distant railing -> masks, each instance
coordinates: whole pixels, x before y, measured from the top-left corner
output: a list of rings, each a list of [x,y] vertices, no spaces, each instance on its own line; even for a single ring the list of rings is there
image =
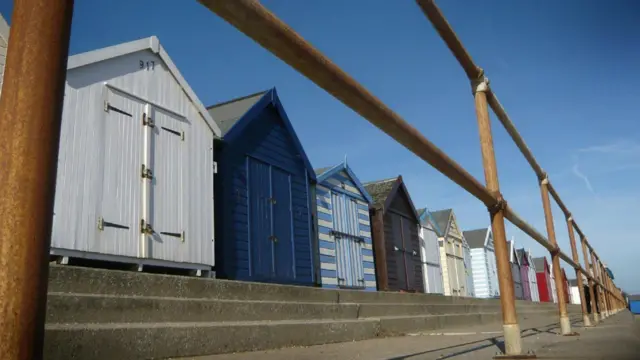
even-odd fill
[[[420,6],[457,59],[471,81],[480,135],[486,186],[482,184],[366,89],[255,0],[200,0],[201,3],[321,87],[484,203],[488,208],[492,224],[502,306],[506,356],[518,355],[522,352],[504,224],[506,218],[548,250],[553,260],[562,334],[571,334],[560,271],[560,258],[574,268],[578,279],[585,325],[589,324],[581,275],[588,279],[592,309],[596,309],[594,293],[598,291],[598,307],[604,317],[625,307],[624,299],[606,272],[601,260],[558,195],[499,102],[481,68],[476,65],[432,0],[417,0]],[[8,56],[0,108],[0,187],[3,191],[0,197],[0,340],[0,353],[7,359],[29,359],[42,357],[42,349],[51,219],[65,74],[73,6],[73,0],[15,0]],[[527,223],[510,207],[500,193],[488,110],[490,106],[539,178],[548,239]],[[572,258],[562,252],[556,241],[549,192],[565,214],[572,250]],[[580,235],[586,269],[580,265],[573,229]],[[594,321],[599,321],[594,310]]]

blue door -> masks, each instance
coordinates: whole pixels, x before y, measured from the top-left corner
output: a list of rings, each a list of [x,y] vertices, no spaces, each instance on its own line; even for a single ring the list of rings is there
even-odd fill
[[[270,187],[271,179],[271,167],[267,164],[259,161],[252,158],[248,158],[248,175],[249,179],[248,183],[249,201],[248,217],[249,223],[249,243],[250,248],[249,255],[251,276],[259,278],[270,278],[273,271],[273,260],[271,230],[271,191]]]
[[[274,257],[274,276],[279,280],[291,280],[295,278],[294,244],[293,244],[291,184],[291,177],[289,173],[272,166],[271,171],[273,225],[272,230],[273,236],[272,241]]]
[[[364,241],[359,232],[359,223],[358,208],[356,200],[343,194],[332,192],[332,197],[333,233],[336,246],[337,268],[337,277],[338,285],[342,287],[355,288],[365,288],[362,248]]]

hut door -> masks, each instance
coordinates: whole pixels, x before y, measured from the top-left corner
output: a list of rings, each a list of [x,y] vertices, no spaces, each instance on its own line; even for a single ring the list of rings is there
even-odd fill
[[[274,276],[280,280],[295,279],[295,270],[294,246],[292,238],[293,231],[292,222],[291,175],[275,167],[271,167],[271,179],[272,193],[271,202],[273,218],[272,223],[272,242],[274,257]]]
[[[141,186],[140,175],[140,160],[142,156],[142,146],[143,132],[140,122],[144,112],[144,105],[138,101],[120,94],[109,91],[105,109],[106,113],[102,127],[104,136],[101,140],[101,153],[96,155],[96,159],[99,163],[102,171],[101,190],[98,194],[97,223],[97,234],[96,238],[90,237],[88,251],[136,257],[139,256],[140,241],[138,224],[140,220],[140,210],[139,206]]]
[[[248,193],[249,197],[248,201],[249,205],[248,213],[249,229],[250,265],[251,275],[261,278],[270,278],[273,270],[273,256],[271,230],[271,220],[272,216],[271,209],[271,169],[269,165],[252,158],[248,158]]]
[[[334,229],[333,233],[336,246],[337,270],[337,275],[338,285],[342,287],[359,288],[365,287],[362,247],[364,240],[359,234],[359,225],[358,206],[356,200],[343,194],[332,192],[332,205],[333,225]]]
[[[396,269],[396,280],[397,282],[395,288],[404,290],[408,289],[407,268],[404,253],[405,250],[403,242],[403,217],[394,213],[390,213],[390,217],[392,222],[392,239],[389,239],[392,243],[393,256]],[[392,278],[391,273],[389,278]]]
[[[147,256],[151,258],[175,261],[190,261],[189,250],[191,242],[197,241],[194,236],[186,231],[187,208],[185,204],[185,194],[188,185],[186,177],[188,160],[186,156],[188,143],[185,134],[186,122],[178,116],[156,108],[151,113],[151,119],[154,127],[147,127],[150,133],[148,159],[141,170],[144,180],[151,185],[148,193],[147,212],[144,219],[150,227],[147,233]],[[205,251],[198,244],[197,251]],[[203,244],[211,244],[206,240]]]
[[[415,290],[419,288],[416,284],[415,273],[415,263],[416,259],[420,259],[412,246],[412,239],[411,239],[413,232],[411,227],[416,225],[411,223],[407,218],[400,217],[402,226],[402,241],[404,250],[403,255],[405,264],[406,278],[406,286],[407,290]],[[420,281],[424,281],[421,278]]]

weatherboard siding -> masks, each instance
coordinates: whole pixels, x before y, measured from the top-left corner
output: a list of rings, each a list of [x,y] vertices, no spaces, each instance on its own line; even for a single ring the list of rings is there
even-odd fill
[[[251,122],[234,142],[224,144],[219,159],[224,183],[218,189],[219,209],[222,241],[216,242],[221,256],[217,260],[222,263],[219,270],[222,276],[230,279],[280,282],[276,279],[262,277],[251,266],[251,241],[267,240],[250,238],[249,199],[249,175],[247,169],[248,158],[254,159],[284,171],[290,174],[294,277],[285,283],[308,285],[313,284],[313,259],[310,238],[311,232],[308,183],[305,166],[294,145],[279,115],[273,106],[269,106],[259,115],[260,119]]]
[[[492,291],[488,271],[488,261],[485,248],[475,248],[470,250],[471,256],[471,262],[474,286],[475,292],[475,296],[481,298],[488,298],[492,296]]]
[[[358,235],[363,237],[364,243],[361,248],[362,262],[365,283],[363,290],[373,291],[377,288],[372,246],[370,219],[368,209],[368,204],[350,177],[344,170],[330,177],[316,186],[316,203],[318,214],[319,248],[321,272],[321,285],[325,288],[336,288],[340,286],[338,279],[336,241],[335,236],[331,233],[339,219],[334,219],[333,211],[332,192],[336,194],[344,194],[348,197],[356,200],[358,221]],[[340,186],[344,182],[344,189]]]
[[[423,243],[423,247],[421,247],[421,258],[423,265],[424,288],[426,293],[437,293],[442,294],[444,293],[440,255],[437,235],[430,225],[426,226],[421,224],[420,229],[420,238]]]

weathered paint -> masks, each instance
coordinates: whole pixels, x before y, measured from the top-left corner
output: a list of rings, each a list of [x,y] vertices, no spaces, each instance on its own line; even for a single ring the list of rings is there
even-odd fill
[[[153,37],[69,57],[59,152],[52,236],[52,252],[67,251],[81,252],[84,258],[107,254],[137,261],[141,258],[178,263],[185,267],[195,264],[214,266],[214,222],[213,187],[214,183],[213,140],[218,128],[210,126],[213,122],[175,67],[157,39]],[[153,179],[141,179],[142,165],[153,171]],[[153,233],[141,234],[141,219],[152,226]],[[157,125],[152,128],[143,124],[143,117],[153,119]],[[98,225],[102,219],[102,230]]]
[[[320,281],[323,288],[343,288],[362,289],[372,291],[376,291],[376,276],[373,256],[370,220],[367,209],[370,203],[370,197],[356,176],[347,164],[343,162],[333,167],[316,170],[317,179],[316,194],[316,206],[318,210],[318,229],[324,240],[319,242],[320,264],[322,269]]]
[[[531,291],[531,300],[535,302],[540,302],[539,290],[537,280],[536,271],[536,267],[530,250],[526,250],[526,254],[529,263],[528,274]]]
[[[442,272],[440,261],[440,256],[437,232],[434,227],[434,221],[431,217],[429,212],[426,208],[418,210],[420,221],[421,259],[423,266],[424,289],[426,293],[431,293],[444,294],[444,290]]]
[[[475,296],[481,298],[492,298],[500,295],[498,283],[497,272],[492,232],[490,227],[479,229],[464,232],[465,239],[467,240],[471,249],[471,253],[473,277]]]
[[[518,258],[516,254],[515,244],[514,240],[509,241],[510,255],[511,268],[514,285],[514,294],[516,299],[523,300],[524,298],[524,292],[522,284],[522,280],[521,276],[520,265]]]
[[[546,257],[541,257],[537,258],[533,258],[536,271],[536,277],[540,302],[553,302],[552,287],[556,285],[554,285],[551,280],[551,272],[550,265]]]
[[[311,224],[312,214],[309,184],[316,180],[312,169],[282,105],[275,89],[269,90],[209,107],[209,112],[223,131],[222,139],[216,141],[219,150],[215,153],[222,172],[216,187],[217,209],[217,275],[229,279],[308,285],[314,284],[314,257],[312,249],[314,230]],[[318,211],[319,224],[326,224],[325,213]],[[320,232],[319,242],[328,241]],[[336,270],[323,267],[321,273]],[[335,249],[333,242],[330,249]]]
[[[469,296],[473,293],[472,284],[473,275],[471,269],[467,270],[465,263],[465,249],[466,243],[459,227],[454,213],[452,209],[431,212],[440,229],[439,238],[439,245],[445,295],[456,296]]]
[[[424,285],[422,265],[420,258],[420,243],[418,231],[419,220],[415,208],[405,187],[401,175],[396,178],[368,183],[364,186],[372,197],[371,216],[373,220],[373,238],[378,285],[379,290],[424,292]]]

